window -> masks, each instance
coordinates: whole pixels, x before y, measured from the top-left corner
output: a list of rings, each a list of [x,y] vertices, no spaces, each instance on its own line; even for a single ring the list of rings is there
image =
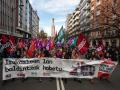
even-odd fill
[[[114,0],[113,1],[112,5],[113,3],[113,7],[116,7],[117,6],[117,2],[118,1]]]
[[[113,14],[113,20],[117,18],[117,15],[115,14]]]
[[[99,2],[101,0],[96,0],[96,2]]]
[[[91,10],[94,10],[94,6],[93,7],[92,5]]]
[[[100,15],[100,10],[96,12],[96,16]]]
[[[96,3],[97,6],[100,5],[100,0],[97,0]]]
[[[90,19],[93,19],[93,15],[91,15]]]

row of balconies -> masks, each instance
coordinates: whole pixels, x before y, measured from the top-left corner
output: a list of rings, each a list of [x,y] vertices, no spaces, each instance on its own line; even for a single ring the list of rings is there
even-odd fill
[[[90,3],[94,0],[90,1],[92,0],[87,0],[87,4],[83,3],[84,1],[80,3],[80,6],[81,8],[82,6],[81,5],[84,4],[86,5],[84,6],[83,6],[84,7],[80,9],[83,11],[74,12],[73,15],[72,19],[71,17],[70,23],[69,23],[71,27],[69,28],[70,34],[74,33],[76,31],[77,33],[76,29],[77,31],[77,27],[79,27],[79,30],[87,31],[90,30],[90,22],[93,18],[93,17],[90,12],[90,11],[94,9],[94,7],[91,8],[90,5]],[[96,3],[96,5],[100,5],[101,2],[100,1]],[[100,11],[99,11],[95,13],[97,14],[95,15],[100,15]],[[80,14],[80,15],[78,18],[77,15],[79,12]],[[79,23],[76,21],[81,21]]]
[[[95,38],[120,38],[120,33],[119,33],[116,31],[109,31],[107,30],[102,33],[99,33],[102,31],[95,31],[91,32],[90,36],[88,37]]]
[[[120,32],[119,34],[116,30],[112,31],[109,31],[107,30],[102,34],[106,37],[115,37],[120,35]]]

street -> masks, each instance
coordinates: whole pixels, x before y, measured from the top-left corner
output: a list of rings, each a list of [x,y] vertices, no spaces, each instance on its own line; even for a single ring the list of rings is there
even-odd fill
[[[41,82],[36,78],[28,78],[26,81],[22,82],[23,81],[19,79],[12,81],[11,80],[7,81],[3,86],[2,81],[2,72],[0,68],[0,70],[1,74],[0,72],[0,90],[119,90],[120,88],[120,66],[119,64],[113,73],[110,79],[108,80],[110,81],[106,80],[101,80],[101,81],[97,79],[94,80],[94,83],[92,83],[88,80],[82,80],[82,83],[80,83],[76,81],[75,81],[72,79],[67,79],[67,83],[66,84],[63,80],[59,79],[56,79],[52,80],[47,78],[43,78],[43,81]]]

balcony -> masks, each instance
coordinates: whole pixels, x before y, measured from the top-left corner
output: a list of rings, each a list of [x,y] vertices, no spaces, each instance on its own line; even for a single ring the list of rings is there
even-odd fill
[[[80,18],[78,16],[74,19],[76,20],[79,20]]]
[[[86,1],[90,4],[91,2],[91,0]]]
[[[29,32],[23,29],[24,28],[17,27],[16,29],[25,33],[31,34],[31,32]]]
[[[120,34],[116,31],[106,31],[103,33],[103,37],[106,38],[113,38],[120,37]]]
[[[93,10],[94,10],[94,6],[90,9]]]
[[[76,11],[74,15],[77,16],[75,15],[79,15],[80,11]]]
[[[3,34],[7,34],[7,30],[0,29],[0,33]]]
[[[89,18],[91,18],[91,16],[89,12],[86,17]]]
[[[21,37],[23,37],[23,35],[16,33],[14,33],[14,36]]]
[[[96,12],[96,16],[99,16],[100,14],[100,10]]]

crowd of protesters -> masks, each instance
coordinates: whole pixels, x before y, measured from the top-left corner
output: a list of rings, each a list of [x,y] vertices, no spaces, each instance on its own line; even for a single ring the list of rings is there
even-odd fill
[[[100,53],[97,52],[95,48],[89,48],[87,54],[85,56],[86,59],[93,60],[107,60],[116,61],[120,62],[120,48],[118,47],[113,47],[109,45],[110,46],[106,46]]]
[[[11,36],[10,35],[8,39],[8,36],[3,36],[2,34],[0,41],[0,55],[1,59],[4,58],[30,58],[39,57],[37,58],[44,57],[53,57],[60,58],[71,59],[75,59],[82,58],[92,60],[101,60],[108,59],[114,61],[119,61],[120,59],[120,47],[117,47],[113,45],[110,46],[109,44],[104,45],[100,42],[102,41],[94,42],[93,45],[89,46],[88,50],[84,54],[84,55],[80,52],[78,46],[77,48],[77,44],[76,46],[65,45],[67,44],[59,46],[58,46],[54,44],[54,46],[53,44],[51,49],[50,45],[48,45],[49,47],[48,49],[47,45],[38,46],[36,42],[38,41],[36,40],[27,40],[19,39],[15,40],[15,38]],[[99,51],[99,48],[100,47],[101,49]],[[49,42],[51,42],[50,39]],[[98,48],[97,46],[98,46],[100,46]],[[100,45],[101,43],[101,47]]]
[[[120,59],[120,49],[116,47],[108,46],[103,49],[99,54],[94,47],[93,49],[92,47],[88,49],[87,53],[85,55],[81,55],[78,48],[76,47],[71,47],[73,48],[68,47],[62,48],[64,47],[55,48],[52,50],[48,50],[44,47],[40,49],[35,49],[35,50],[32,55],[32,57],[29,57],[27,53],[29,48],[29,46],[26,46],[22,48],[17,45],[16,47],[12,47],[15,49],[13,51],[9,52],[8,51],[4,49],[2,53],[1,52],[1,57],[4,58],[32,58],[39,57],[37,58],[46,57],[54,57],[58,58],[71,59],[78,59],[82,58],[90,60],[101,60],[108,59],[114,61],[119,61]]]

